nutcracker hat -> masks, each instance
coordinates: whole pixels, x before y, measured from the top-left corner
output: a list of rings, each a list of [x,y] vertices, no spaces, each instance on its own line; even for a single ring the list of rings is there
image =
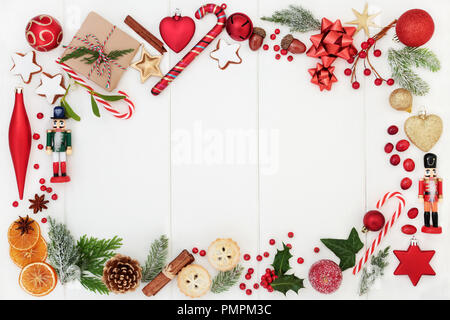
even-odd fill
[[[65,115],[65,109],[61,106],[56,106],[53,111],[54,113],[53,117],[50,118],[52,119],[67,119],[67,117]]]
[[[426,153],[424,157],[424,167],[427,168],[436,168],[437,162],[437,157],[435,154],[431,153]]]

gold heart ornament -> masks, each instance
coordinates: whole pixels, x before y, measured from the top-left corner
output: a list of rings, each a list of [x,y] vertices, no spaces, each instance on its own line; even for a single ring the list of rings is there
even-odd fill
[[[429,115],[425,114],[419,114],[421,115],[413,116],[409,117],[405,122],[404,126],[404,130],[410,141],[422,151],[427,152],[436,144],[440,137],[442,133],[443,129],[443,124],[442,120],[439,116],[432,114]]]

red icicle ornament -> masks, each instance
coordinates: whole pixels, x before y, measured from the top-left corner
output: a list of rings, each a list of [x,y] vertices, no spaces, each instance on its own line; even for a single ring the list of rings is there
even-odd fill
[[[31,147],[32,137],[30,123],[26,111],[23,99],[23,88],[17,87],[15,90],[15,103],[9,126],[9,145],[17,182],[19,197],[22,201],[23,197],[27,169]]]

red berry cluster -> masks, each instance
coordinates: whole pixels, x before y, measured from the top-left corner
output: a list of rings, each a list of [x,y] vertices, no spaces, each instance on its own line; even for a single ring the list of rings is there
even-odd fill
[[[279,277],[275,274],[275,270],[268,268],[267,267],[265,274],[261,276],[261,278],[260,285],[269,292],[273,292],[274,290],[271,284],[274,280],[278,278]]]
[[[204,250],[202,250],[198,251],[200,250],[196,247],[195,246],[192,250],[193,255],[194,254],[198,254],[197,253],[201,256],[202,256],[202,257],[206,255],[206,251]]]
[[[399,152],[404,152],[409,149],[410,143],[405,139],[400,139],[395,145],[395,150]],[[414,171],[415,167],[415,162],[410,158],[408,158],[403,161],[403,167],[405,171],[410,172]],[[404,177],[401,181],[400,185],[403,190],[406,190],[410,188],[412,184],[412,180],[408,177]],[[397,166],[401,161],[399,154],[393,154],[390,158],[390,165]],[[391,125],[387,130],[388,134],[392,136],[397,134],[399,130],[397,126]],[[390,154],[394,149],[393,143],[389,142],[384,146],[384,150],[386,154]]]
[[[275,55],[275,59],[278,60],[280,59],[282,55],[285,56],[288,54],[288,51],[284,49],[281,49],[280,44],[279,46],[278,44],[273,46],[273,50],[276,52],[280,52]],[[278,29],[275,29],[273,34],[270,35],[270,39],[274,41],[275,40],[276,40],[278,34],[280,34],[280,29],[276,28]],[[262,49],[266,51],[269,50],[269,46],[268,44],[264,44]],[[294,56],[290,55],[286,58],[289,62],[293,61],[293,57]]]

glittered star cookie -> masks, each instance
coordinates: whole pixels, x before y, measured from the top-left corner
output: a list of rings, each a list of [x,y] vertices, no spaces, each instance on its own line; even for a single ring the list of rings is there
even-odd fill
[[[357,26],[357,28],[356,33],[358,33],[363,28],[366,35],[366,36],[370,36],[369,29],[369,27],[378,27],[372,20],[381,12],[375,13],[377,14],[369,15],[368,12],[368,5],[366,2],[363,13],[360,13],[354,9],[352,9],[353,12],[356,18],[356,19],[346,23],[348,24],[352,24]]]
[[[219,38],[216,49],[209,54],[211,58],[218,61],[218,65],[221,70],[226,69],[229,64],[241,64],[242,60],[239,55],[238,52],[240,48],[240,45],[236,43],[231,45]]]
[[[36,63],[36,54],[33,50],[25,54],[20,53],[16,53],[12,56],[13,64],[14,64],[11,70],[14,74],[20,76],[23,82],[27,84],[31,82],[32,76],[34,74],[36,74],[42,71],[42,67]]]
[[[149,77],[153,76],[162,77],[163,75],[161,71],[159,66],[163,55],[155,56],[151,56],[146,49],[142,46],[141,56],[139,60],[130,65],[131,67],[139,71],[140,71],[141,83],[144,83]]]
[[[65,94],[66,90],[64,83],[64,77],[60,74],[51,75],[47,73],[43,72],[41,75],[41,84],[37,87],[36,92],[39,96],[45,97],[50,104],[54,104],[57,100]]]

